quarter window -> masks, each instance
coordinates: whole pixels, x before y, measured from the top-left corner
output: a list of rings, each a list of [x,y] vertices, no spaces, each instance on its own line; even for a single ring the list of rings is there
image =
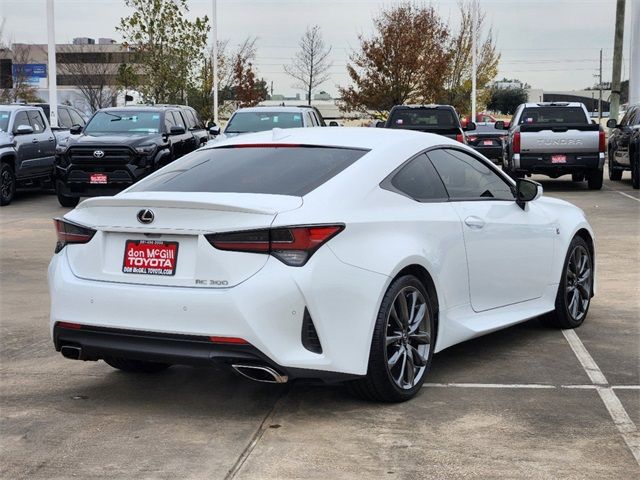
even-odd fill
[[[74,110],[69,110],[70,118],[71,116],[72,124],[70,125],[74,125],[85,126],[86,123],[84,119]]]
[[[73,124],[69,112],[66,108],[63,108],[59,107],[58,110],[59,122],[59,126],[63,128],[70,128]]]
[[[433,166],[425,154],[421,154],[403,167],[391,180],[391,185],[399,191],[418,201],[443,200],[447,200],[447,193],[441,180]]]
[[[478,159],[462,151],[453,149],[439,149],[428,152],[428,156],[442,180],[451,200],[476,200],[481,199],[514,200],[513,192],[508,184],[499,175]]]

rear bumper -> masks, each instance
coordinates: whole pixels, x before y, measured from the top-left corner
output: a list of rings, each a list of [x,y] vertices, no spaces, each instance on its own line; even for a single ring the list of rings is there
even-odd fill
[[[566,154],[566,163],[552,163],[552,154],[539,154],[525,153],[523,154],[513,154],[513,166],[515,170],[533,173],[557,173],[559,172],[570,173],[588,170],[602,169],[604,165],[605,157],[604,153],[578,154]]]
[[[230,368],[232,364],[238,363],[270,367],[281,374],[287,375],[291,379],[300,378],[311,379],[315,378],[330,382],[347,380],[358,376],[352,375],[286,367],[277,364],[259,350],[250,344],[230,345],[213,343],[207,336],[171,334],[134,330],[108,328],[83,325],[80,329],[68,328],[58,323],[53,328],[53,340],[56,351],[60,351],[63,347],[76,347],[80,349],[79,360],[94,361],[108,357],[123,358],[160,363],[206,367],[215,365]]]
[[[199,288],[127,284],[83,279],[75,276],[67,259],[67,249],[75,247],[70,244],[53,258],[49,267],[49,285],[51,301],[51,332],[58,349],[60,338],[73,341],[72,335],[82,335],[91,356],[100,358],[116,351],[126,358],[140,351],[149,356],[143,359],[171,363],[206,364],[221,351],[221,346],[190,342],[189,337],[221,336],[242,338],[254,347],[251,353],[293,377],[299,377],[297,370],[319,371],[304,377],[327,378],[336,373],[366,375],[372,331],[382,296],[389,282],[389,277],[344,264],[327,248],[320,248],[303,268],[288,267],[272,257],[259,272],[233,288]],[[322,353],[314,353],[303,345],[303,324],[305,308],[309,312],[322,348]],[[106,329],[108,334],[65,332],[65,337],[57,337],[56,326],[58,322],[78,323],[89,328]],[[152,339],[140,346],[140,336],[116,335],[112,331],[147,332]],[[167,344],[168,335],[176,336]]]

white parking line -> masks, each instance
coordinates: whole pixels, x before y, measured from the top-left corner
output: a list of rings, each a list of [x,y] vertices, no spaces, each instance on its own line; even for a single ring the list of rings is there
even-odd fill
[[[445,388],[465,388],[508,389],[572,389],[595,390],[602,388],[600,385],[592,384],[568,384],[562,385],[540,384],[507,384],[485,383],[453,383],[424,383],[422,387]],[[615,385],[606,387],[615,390],[640,390],[640,385]]]
[[[624,196],[637,201],[640,202],[640,198],[635,197],[624,192],[620,191],[615,191],[614,189],[615,192],[620,194]]]
[[[574,330],[562,330],[563,334],[588,376],[597,388],[597,391],[606,407],[617,428],[637,462],[640,466],[640,436],[636,426],[629,416],[613,389],[608,383],[604,375],[584,346],[584,345]]]

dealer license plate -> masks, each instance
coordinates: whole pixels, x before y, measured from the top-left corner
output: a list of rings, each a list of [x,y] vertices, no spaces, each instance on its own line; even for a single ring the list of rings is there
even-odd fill
[[[175,275],[179,242],[169,242],[153,240],[127,240],[125,246],[123,266],[123,273],[155,275],[170,276]]]
[[[566,155],[552,155],[551,158],[551,162],[554,163],[566,163]]]
[[[90,183],[93,184],[107,184],[108,180],[108,178],[106,174],[100,173],[90,174]]]

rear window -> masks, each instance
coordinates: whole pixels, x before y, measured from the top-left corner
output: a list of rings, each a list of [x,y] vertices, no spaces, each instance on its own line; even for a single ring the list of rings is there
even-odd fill
[[[534,125],[556,124],[560,123],[573,124],[590,124],[582,108],[578,107],[539,107],[537,108],[525,108],[520,118],[519,124]]]
[[[434,109],[436,108],[424,109],[401,109],[394,112],[391,117],[390,122],[390,128],[420,127],[427,128],[450,128],[457,127],[458,123],[455,118],[454,113],[449,109]]]
[[[304,146],[285,147],[251,147],[239,148],[227,147],[199,150],[173,163],[154,176],[141,181],[131,188],[130,192],[157,191],[182,192],[277,194],[281,195],[304,196],[339,173],[367,153],[368,150],[340,148]]]
[[[225,133],[242,133],[266,131],[275,128],[294,128],[303,126],[302,113],[298,112],[239,112],[232,117],[226,127]]]

